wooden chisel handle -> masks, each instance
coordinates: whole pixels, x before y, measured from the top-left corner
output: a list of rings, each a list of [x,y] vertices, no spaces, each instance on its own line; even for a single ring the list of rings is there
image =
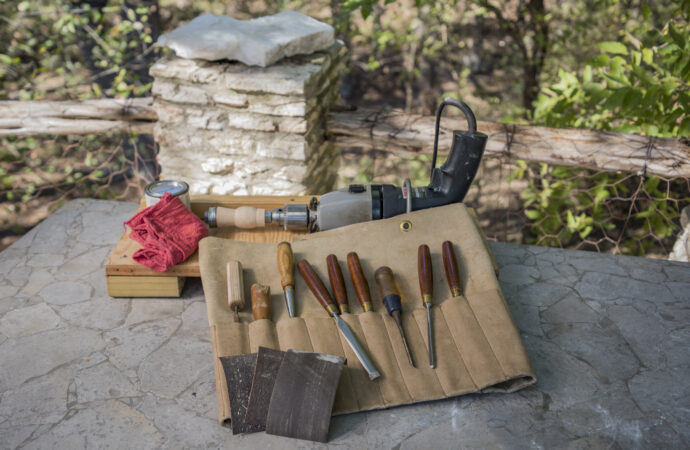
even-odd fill
[[[341,313],[349,313],[349,307],[347,297],[347,293],[343,276],[337,257],[333,254],[329,254],[326,259],[329,279],[333,294],[338,305]]]
[[[430,252],[428,245],[423,244],[418,247],[418,275],[421,295],[424,304],[432,303],[433,289],[433,276]]]
[[[392,271],[388,266],[383,266],[375,271],[375,278],[380,295],[390,315],[394,311],[402,311],[401,301],[401,297],[396,285],[395,279]],[[397,298],[396,301],[389,302],[385,300],[392,298]]]
[[[363,271],[358,255],[354,252],[350,252],[347,256],[347,263],[352,282],[359,301],[364,311],[365,312],[373,310],[372,299],[371,301],[369,286]]]
[[[452,242],[446,240],[442,245],[442,252],[445,272],[451,292],[454,297],[462,295],[462,287],[456,258]]]
[[[338,314],[338,310],[322,281],[314,271],[308,261],[304,260],[300,260],[297,265],[299,270],[307,285],[320,304],[331,314]]]
[[[281,278],[281,285],[283,289],[290,287],[294,287],[295,283],[294,278],[294,257],[290,243],[286,242],[282,242],[278,244],[277,255],[277,262]]]
[[[271,320],[271,310],[270,287],[254,283],[251,288],[251,307],[254,320],[265,319]]]

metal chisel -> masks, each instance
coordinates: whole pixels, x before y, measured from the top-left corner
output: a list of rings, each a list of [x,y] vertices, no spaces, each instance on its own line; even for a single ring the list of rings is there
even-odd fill
[[[418,247],[418,273],[420,289],[422,300],[427,312],[428,328],[428,341],[429,363],[431,368],[435,368],[435,360],[431,310],[433,299],[433,275],[430,251],[427,245],[423,244]]]
[[[394,320],[399,330],[402,340],[410,365],[415,367],[414,361],[412,357],[402,324],[401,318],[402,308],[402,303],[401,296],[397,288],[392,270],[388,266],[383,266],[376,270],[375,277],[383,303],[388,313]]]
[[[348,325],[339,315],[339,310],[319,277],[313,270],[309,262],[305,260],[300,260],[297,265],[299,270],[307,285],[318,301],[335,320],[338,329],[345,339],[368,374],[369,378],[373,380],[380,377],[380,373],[361,345]]]

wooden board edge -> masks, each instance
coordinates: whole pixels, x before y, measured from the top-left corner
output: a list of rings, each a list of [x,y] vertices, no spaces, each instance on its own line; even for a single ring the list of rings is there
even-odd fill
[[[180,297],[183,289],[186,277],[154,276],[115,276],[107,275],[106,279],[108,295],[115,298],[130,297],[149,297],[153,298],[164,297]]]

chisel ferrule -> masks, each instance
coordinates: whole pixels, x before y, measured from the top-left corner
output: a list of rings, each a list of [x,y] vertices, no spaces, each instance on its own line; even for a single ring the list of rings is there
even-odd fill
[[[340,312],[339,311],[337,307],[333,304],[328,304],[326,307],[327,310],[329,314],[336,316],[338,316]]]
[[[349,305],[345,304],[339,304],[340,312],[343,313],[349,313]]]
[[[427,304],[431,304],[432,302],[432,295],[430,294],[424,294],[422,298],[425,305]]]
[[[454,288],[451,290],[453,298],[454,297],[457,297],[462,295],[462,290],[459,288]]]
[[[363,311],[366,312],[373,311],[373,306],[371,302],[363,302],[362,305]]]
[[[390,316],[394,311],[402,311],[402,306],[401,297],[396,294],[390,294],[383,297],[382,301],[387,310]]]

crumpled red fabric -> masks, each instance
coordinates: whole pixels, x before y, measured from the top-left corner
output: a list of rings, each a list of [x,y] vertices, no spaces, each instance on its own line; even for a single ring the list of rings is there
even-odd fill
[[[166,192],[159,202],[152,206],[142,210],[123,224],[131,228],[130,238],[141,244],[144,248],[135,252],[133,259],[137,262],[158,272],[163,272],[175,265],[185,260],[194,253],[200,240],[208,235],[208,230],[202,221],[187,208],[178,197]]]

